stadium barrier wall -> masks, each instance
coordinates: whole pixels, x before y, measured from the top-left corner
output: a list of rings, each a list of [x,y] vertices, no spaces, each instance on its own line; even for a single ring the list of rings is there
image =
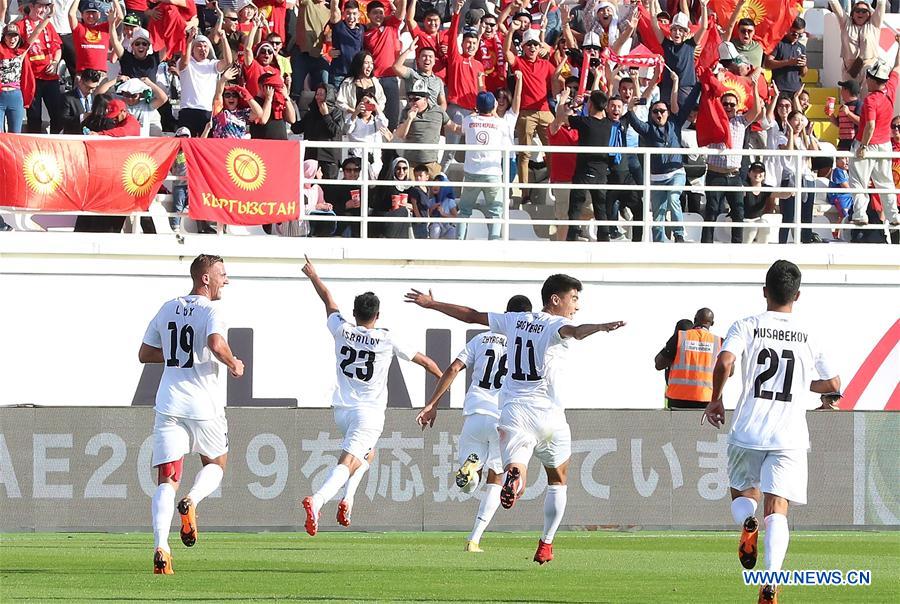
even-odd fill
[[[199,252],[223,254],[230,280],[221,303],[230,329],[229,341],[248,368],[242,380],[226,379],[228,406],[329,407],[335,372],[334,343],[326,327],[323,306],[300,270],[305,252],[313,258],[340,307],[349,315],[354,295],[370,289],[382,299],[380,323],[445,368],[480,327],[461,323],[401,301],[409,288],[432,289],[436,297],[486,310],[502,310],[511,294],[525,294],[539,308],[541,283],[550,273],[567,272],[584,281],[577,322],[627,321],[624,329],[571,343],[570,364],[560,385],[567,408],[660,408],[664,406],[664,373],[653,369],[653,360],[680,320],[706,305],[717,314],[713,332],[724,336],[734,320],[763,311],[762,282],[771,262],[783,256],[800,264],[804,280],[796,311],[825,348],[845,387],[844,409],[900,410],[900,325],[896,304],[900,275],[896,246],[805,246],[788,250],[761,246],[731,246],[724,250],[705,246],[668,246],[664,254],[644,247],[495,242],[413,246],[411,242],[219,237],[195,238],[182,244],[152,237],[58,233],[4,233],[0,243],[0,317],[4,317],[0,358],[0,405],[152,405],[162,367],[137,363],[137,352],[148,323],[164,300],[189,292],[188,267]],[[423,406],[436,383],[420,367],[395,360],[389,374],[389,406],[409,409]],[[450,390],[450,406],[461,407],[469,376],[460,376]],[[733,408],[742,387],[737,376],[726,384],[725,404]],[[810,408],[819,405],[816,397],[807,392],[801,403]]]
[[[148,531],[154,483],[150,468],[153,416],[151,409],[71,408],[0,408],[0,531]],[[567,412],[573,439],[565,527],[577,529],[733,529],[728,496],[726,434],[700,423],[700,411],[574,411]],[[319,486],[339,455],[340,442],[330,409],[229,409],[229,464],[222,487],[197,508],[201,530],[302,530],[300,499]],[[466,496],[453,484],[462,414],[450,410],[439,414],[435,428],[422,432],[414,421],[414,410],[389,410],[374,463],[358,489],[353,516],[353,530],[469,530],[483,489]],[[809,505],[793,507],[789,517],[794,528],[897,529],[900,525],[900,504],[896,439],[900,425],[900,415],[880,412],[813,412],[808,415],[812,445],[809,460]],[[498,510],[490,530],[537,530],[540,526],[546,477],[532,459],[526,493],[511,511]],[[200,466],[197,455],[185,461],[184,493]],[[324,510],[321,527],[336,529],[334,502]]]

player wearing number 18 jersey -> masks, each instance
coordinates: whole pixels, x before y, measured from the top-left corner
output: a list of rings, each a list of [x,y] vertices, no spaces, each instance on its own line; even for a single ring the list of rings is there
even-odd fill
[[[481,553],[480,539],[500,504],[500,492],[502,480],[502,467],[499,452],[497,425],[500,414],[498,403],[499,392],[507,372],[507,341],[505,335],[487,331],[471,339],[439,380],[429,401],[415,419],[423,427],[434,425],[439,401],[459,373],[467,367],[472,367],[472,379],[464,401],[463,414],[465,418],[458,445],[460,467],[456,475],[456,484],[466,493],[473,492],[480,482],[484,467],[488,470],[484,492],[473,529],[467,540],[465,551]],[[527,296],[517,295],[508,300],[506,312],[530,312],[532,307]]]
[[[510,508],[525,489],[527,464],[533,454],[540,460],[547,474],[548,486],[544,509],[544,530],[533,560],[541,564],[553,559],[552,542],[565,510],[567,469],[571,450],[570,430],[565,417],[563,401],[559,400],[556,386],[565,365],[565,356],[570,338],[581,340],[599,331],[612,331],[623,326],[624,322],[574,325],[571,320],[577,310],[582,283],[569,275],[558,274],[548,277],[541,289],[543,308],[542,312],[484,313],[466,307],[435,301],[431,295],[414,290],[406,295],[407,301],[436,310],[464,322],[488,325],[494,333],[506,335],[508,372],[500,393],[500,416],[498,427],[501,457],[506,474],[500,496],[501,506]]]
[[[328,289],[318,276],[312,263],[307,258],[303,271],[310,280],[326,309],[328,328],[334,338],[337,367],[337,382],[332,403],[336,423],[343,436],[342,452],[338,461],[316,493],[303,499],[302,504],[306,514],[305,528],[309,535],[317,534],[320,510],[341,488],[345,487],[337,512],[337,522],[344,526],[349,526],[355,492],[374,455],[375,447],[383,429],[387,402],[387,377],[393,356],[416,363],[436,377],[441,377],[441,372],[432,359],[397,341],[387,329],[374,327],[379,315],[380,301],[374,293],[367,292],[355,297],[353,313],[356,324],[351,323],[342,316]]]
[[[224,474],[228,449],[224,394],[220,382],[220,364],[225,364],[236,378],[243,374],[243,363],[233,355],[226,340],[226,328],[216,301],[220,299],[222,289],[228,280],[221,257],[203,254],[194,259],[190,268],[193,285],[191,294],[165,302],[147,328],[138,355],[141,363],[165,363],[155,402],[156,415],[153,436],[152,464],[158,471],[158,486],[152,498],[152,524],[155,544],[154,574],[173,574],[168,535],[175,508],[175,497],[181,477],[184,455],[199,452],[203,466],[189,492],[177,505],[182,520],[181,539],[186,546],[192,546],[198,538],[195,507],[219,486]]]
[[[722,390],[740,356],[743,391],[735,409],[728,440],[728,470],[731,489],[733,519],[743,528],[738,553],[741,564],[748,569],[756,565],[758,526],[756,511],[762,492],[764,499],[765,549],[767,570],[780,571],[786,553],[789,539],[787,516],[789,502],[799,505],[806,504],[808,432],[805,415],[810,397],[807,392],[830,393],[840,390],[840,378],[829,366],[813,334],[792,315],[793,303],[798,299],[801,276],[799,268],[789,261],[779,260],[770,267],[763,290],[767,303],[767,312],[737,321],[730,329],[714,369],[712,399],[703,415],[717,428],[725,422]],[[776,586],[766,585],[760,589],[759,602],[777,602]]]

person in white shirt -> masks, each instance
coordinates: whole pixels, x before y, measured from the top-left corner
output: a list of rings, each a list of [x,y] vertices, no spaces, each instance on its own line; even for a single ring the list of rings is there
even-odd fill
[[[181,477],[184,456],[189,453],[199,453],[203,467],[197,475],[193,487],[177,506],[182,519],[181,540],[187,546],[193,546],[198,538],[195,507],[219,486],[223,478],[228,449],[227,424],[225,417],[224,380],[220,380],[220,365],[225,365],[235,378],[243,376],[244,365],[232,352],[226,340],[227,329],[216,301],[220,300],[222,289],[228,282],[222,257],[202,254],[192,262],[190,269],[193,287],[189,295],[178,297],[163,304],[147,328],[138,355],[140,363],[163,363],[164,367],[155,402],[156,415],[153,433],[152,465],[158,470],[158,486],[152,498],[152,523],[155,545],[154,574],[174,574],[168,536],[175,507],[175,497]]]
[[[501,506],[509,510],[525,489],[527,465],[533,454],[539,459],[547,473],[548,487],[544,505],[544,529],[533,560],[541,565],[553,559],[552,542],[565,510],[567,473],[571,449],[571,436],[558,390],[558,382],[564,367],[569,338],[580,340],[600,331],[613,331],[625,325],[622,321],[599,324],[574,325],[572,318],[577,311],[582,284],[579,280],[565,274],[555,274],[546,279],[540,292],[544,310],[536,313],[530,312],[484,313],[470,308],[437,301],[432,296],[414,289],[405,295],[406,301],[435,310],[461,321],[489,326],[492,332],[507,336],[509,372],[500,391],[500,415],[498,426],[501,459],[506,474],[500,495]]]
[[[503,199],[500,184],[503,178],[502,151],[492,149],[483,151],[465,151],[464,182],[479,183],[474,186],[463,187],[459,204],[459,218],[470,218],[481,194],[484,200],[486,218],[500,218],[503,210]],[[476,112],[463,118],[462,126],[466,144],[477,144],[500,147],[507,147],[513,144],[513,131],[508,120],[497,116],[496,111],[496,99],[491,92],[479,92],[476,98]],[[499,223],[488,224],[489,239],[499,239],[501,228]],[[461,240],[466,239],[467,223],[460,223],[456,237]]]
[[[464,423],[459,439],[459,469],[456,474],[456,484],[466,493],[472,493],[480,483],[484,467],[488,470],[484,492],[473,529],[466,542],[465,552],[481,553],[480,538],[500,504],[500,494],[502,479],[502,467],[499,454],[499,435],[497,429],[500,413],[498,401],[500,389],[507,373],[507,340],[504,334],[487,331],[472,338],[447,369],[439,380],[429,401],[417,416],[416,421],[422,428],[433,427],[437,414],[437,407],[441,398],[459,373],[468,367],[472,367],[472,378],[463,406]],[[506,312],[532,312],[531,301],[525,295],[514,295],[507,303]]]
[[[213,104],[216,94],[218,78],[232,63],[232,51],[224,35],[220,40],[221,59],[217,59],[210,40],[205,36],[197,34],[197,28],[190,28],[187,33],[187,42],[189,51],[183,54],[177,66],[180,78],[181,94],[178,124],[189,129],[193,137],[200,137],[212,117]]]
[[[735,522],[743,528],[738,553],[742,567],[749,569],[754,568],[757,558],[758,523],[756,513],[759,500],[764,494],[765,554],[767,571],[781,571],[789,540],[787,516],[789,504],[805,505],[807,494],[807,457],[809,438],[805,415],[810,391],[823,394],[838,392],[841,386],[840,377],[830,367],[813,335],[792,313],[794,303],[799,297],[801,274],[797,266],[785,260],[778,260],[768,270],[763,292],[767,305],[767,312],[735,322],[730,329],[714,369],[712,398],[703,415],[717,429],[725,423],[725,411],[722,396],[724,386],[740,355],[743,392],[737,404],[728,438],[728,470],[732,499],[731,509]],[[760,588],[760,602],[775,602],[776,586],[765,585]]]
[[[316,492],[301,501],[306,514],[305,529],[313,537],[317,532],[321,508],[344,486],[344,493],[337,510],[337,522],[343,526],[349,526],[355,492],[375,453],[375,448],[383,429],[388,398],[387,381],[393,355],[419,365],[435,377],[441,378],[441,371],[432,359],[404,343],[397,340],[389,330],[375,326],[379,317],[380,301],[374,293],[368,291],[355,297],[353,310],[354,324],[346,320],[341,314],[330,292],[319,277],[313,264],[307,259],[302,271],[309,279],[325,307],[328,328],[335,340],[336,370],[337,382],[332,401],[336,423],[343,437],[342,451],[337,463]]]

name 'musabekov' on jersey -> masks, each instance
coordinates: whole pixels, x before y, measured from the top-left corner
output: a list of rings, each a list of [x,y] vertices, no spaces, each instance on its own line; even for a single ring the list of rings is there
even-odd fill
[[[463,415],[481,414],[499,418],[499,407],[498,402],[499,394],[507,373],[507,336],[489,331],[473,337],[456,358],[471,369],[472,375],[470,384],[466,394],[463,409]]]
[[[164,369],[157,393],[155,405],[156,411],[162,414],[193,419],[211,419],[224,414],[225,404],[224,380],[219,380],[221,365],[207,345],[209,336],[215,333],[227,338],[227,328],[217,304],[204,296],[188,295],[165,302],[151,321],[142,341],[152,347],[163,349]]]
[[[768,311],[758,315],[739,320],[731,326],[722,349],[741,358],[741,372],[743,379],[743,391],[734,412],[728,442],[743,447],[762,450],[809,449],[809,438],[805,415],[816,399],[809,389],[812,381],[829,379],[835,376],[818,344],[807,328],[789,313]]]
[[[553,315],[543,312],[509,312],[505,313],[488,313],[490,331],[505,335],[507,339],[507,374],[500,393],[500,407],[513,403],[528,405],[535,408],[552,409],[565,407],[557,393],[555,385],[565,364],[564,360],[568,349],[568,342],[559,335],[560,327],[573,324],[568,318]]]
[[[377,327],[372,329],[355,325],[345,320],[340,313],[333,313],[328,317],[327,326],[335,340],[336,372],[337,381],[332,401],[333,407],[369,407],[379,409],[385,409],[387,405],[387,378],[392,359],[395,354],[403,360],[411,360],[418,352],[404,343],[398,343],[387,329]]]

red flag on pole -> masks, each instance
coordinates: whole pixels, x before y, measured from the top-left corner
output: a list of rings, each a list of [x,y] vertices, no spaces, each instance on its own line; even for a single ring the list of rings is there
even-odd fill
[[[300,142],[294,141],[205,139],[190,139],[183,142],[187,165],[189,204],[189,215],[192,219],[218,222],[237,225],[257,225],[294,220],[299,217],[300,199],[299,175],[300,171]]]

